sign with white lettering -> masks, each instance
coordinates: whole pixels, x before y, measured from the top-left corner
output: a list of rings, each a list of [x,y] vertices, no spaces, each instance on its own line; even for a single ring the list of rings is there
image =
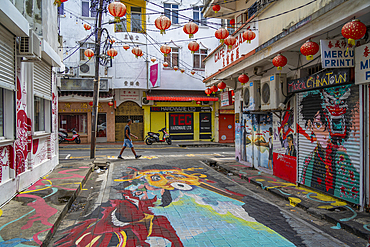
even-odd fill
[[[354,50],[350,47],[347,46],[347,42],[344,40],[320,40],[321,49],[321,53],[322,67],[325,68],[335,68],[354,67]]]
[[[124,89],[122,90],[121,88],[119,98],[122,101],[132,100],[133,101],[139,101],[140,97],[140,93],[139,90]]]
[[[370,43],[369,43],[367,44],[366,44],[356,48],[355,51],[356,62],[355,71],[355,83],[357,84],[361,84],[370,83]]]
[[[193,133],[193,125],[194,127],[193,120],[193,113],[170,113],[169,116],[170,120],[169,121],[169,127],[170,133]]]
[[[350,73],[350,69],[334,69],[329,71],[316,74],[315,75],[297,79],[296,80],[292,80],[288,82],[288,93],[292,93],[318,89],[331,86],[338,86],[342,84],[346,84],[351,83]]]
[[[234,35],[233,36],[237,39],[235,44],[230,50],[226,45],[222,45],[217,48],[217,50],[213,51],[211,55],[206,59],[205,64],[205,75],[206,77],[210,76],[218,71],[234,62],[240,58],[244,55],[254,50],[258,45],[258,36],[259,38],[258,29],[258,22],[254,22],[246,26]],[[246,29],[251,29],[256,35],[255,39],[254,39],[249,43],[243,38],[243,34]]]

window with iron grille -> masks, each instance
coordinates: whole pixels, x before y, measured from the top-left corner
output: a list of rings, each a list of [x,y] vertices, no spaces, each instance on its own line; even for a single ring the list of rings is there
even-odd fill
[[[164,3],[164,12],[165,16],[169,18],[171,20],[172,24],[178,24],[178,5],[172,4]]]
[[[193,20],[194,22],[199,24],[205,26],[207,25],[207,21],[206,18],[204,18],[202,11],[203,7],[193,7]]]
[[[90,5],[90,1],[86,0],[83,0],[81,5],[82,9],[82,16],[87,17],[96,17],[97,15],[97,8]]]
[[[141,13],[141,7],[131,7],[131,31],[134,32],[141,32],[142,30]]]
[[[164,61],[168,63],[169,67],[179,66],[179,48],[171,48],[171,53],[170,53],[166,56],[164,57]]]
[[[205,67],[205,63],[203,61],[207,56],[207,49],[200,49],[194,53],[193,56],[193,68],[199,68],[204,69]]]

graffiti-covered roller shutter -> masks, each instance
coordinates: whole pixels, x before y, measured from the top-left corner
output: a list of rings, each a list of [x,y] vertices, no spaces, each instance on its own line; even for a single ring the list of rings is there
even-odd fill
[[[298,94],[298,162],[299,176],[298,181],[305,185],[354,203],[359,204],[360,164],[360,126],[359,103],[359,90],[358,86],[345,85],[343,86],[321,89]]]
[[[51,66],[47,65],[45,62],[41,61],[42,62],[35,62],[34,65],[34,92],[36,96],[49,100],[51,100],[51,89],[52,75]]]
[[[0,81],[0,86],[8,89],[13,90],[15,89],[15,54],[14,35],[13,35],[2,26],[0,24]]]

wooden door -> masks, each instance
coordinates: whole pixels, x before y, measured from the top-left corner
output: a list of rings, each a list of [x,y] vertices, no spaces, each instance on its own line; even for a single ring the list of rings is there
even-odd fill
[[[143,118],[144,112],[142,108],[134,102],[128,101],[119,105],[116,110],[115,123],[115,141],[124,141],[124,129],[127,124],[128,119],[132,119],[131,129],[131,133],[137,136],[139,141],[143,141],[144,136],[143,135],[144,127]],[[137,139],[132,139],[135,140]]]

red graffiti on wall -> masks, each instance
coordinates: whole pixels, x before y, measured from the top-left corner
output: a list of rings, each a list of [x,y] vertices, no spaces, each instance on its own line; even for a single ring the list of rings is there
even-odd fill
[[[14,151],[12,146],[9,145],[7,146],[0,147],[0,184],[2,181],[3,174],[2,170],[2,167],[9,167],[10,169],[14,169]]]

